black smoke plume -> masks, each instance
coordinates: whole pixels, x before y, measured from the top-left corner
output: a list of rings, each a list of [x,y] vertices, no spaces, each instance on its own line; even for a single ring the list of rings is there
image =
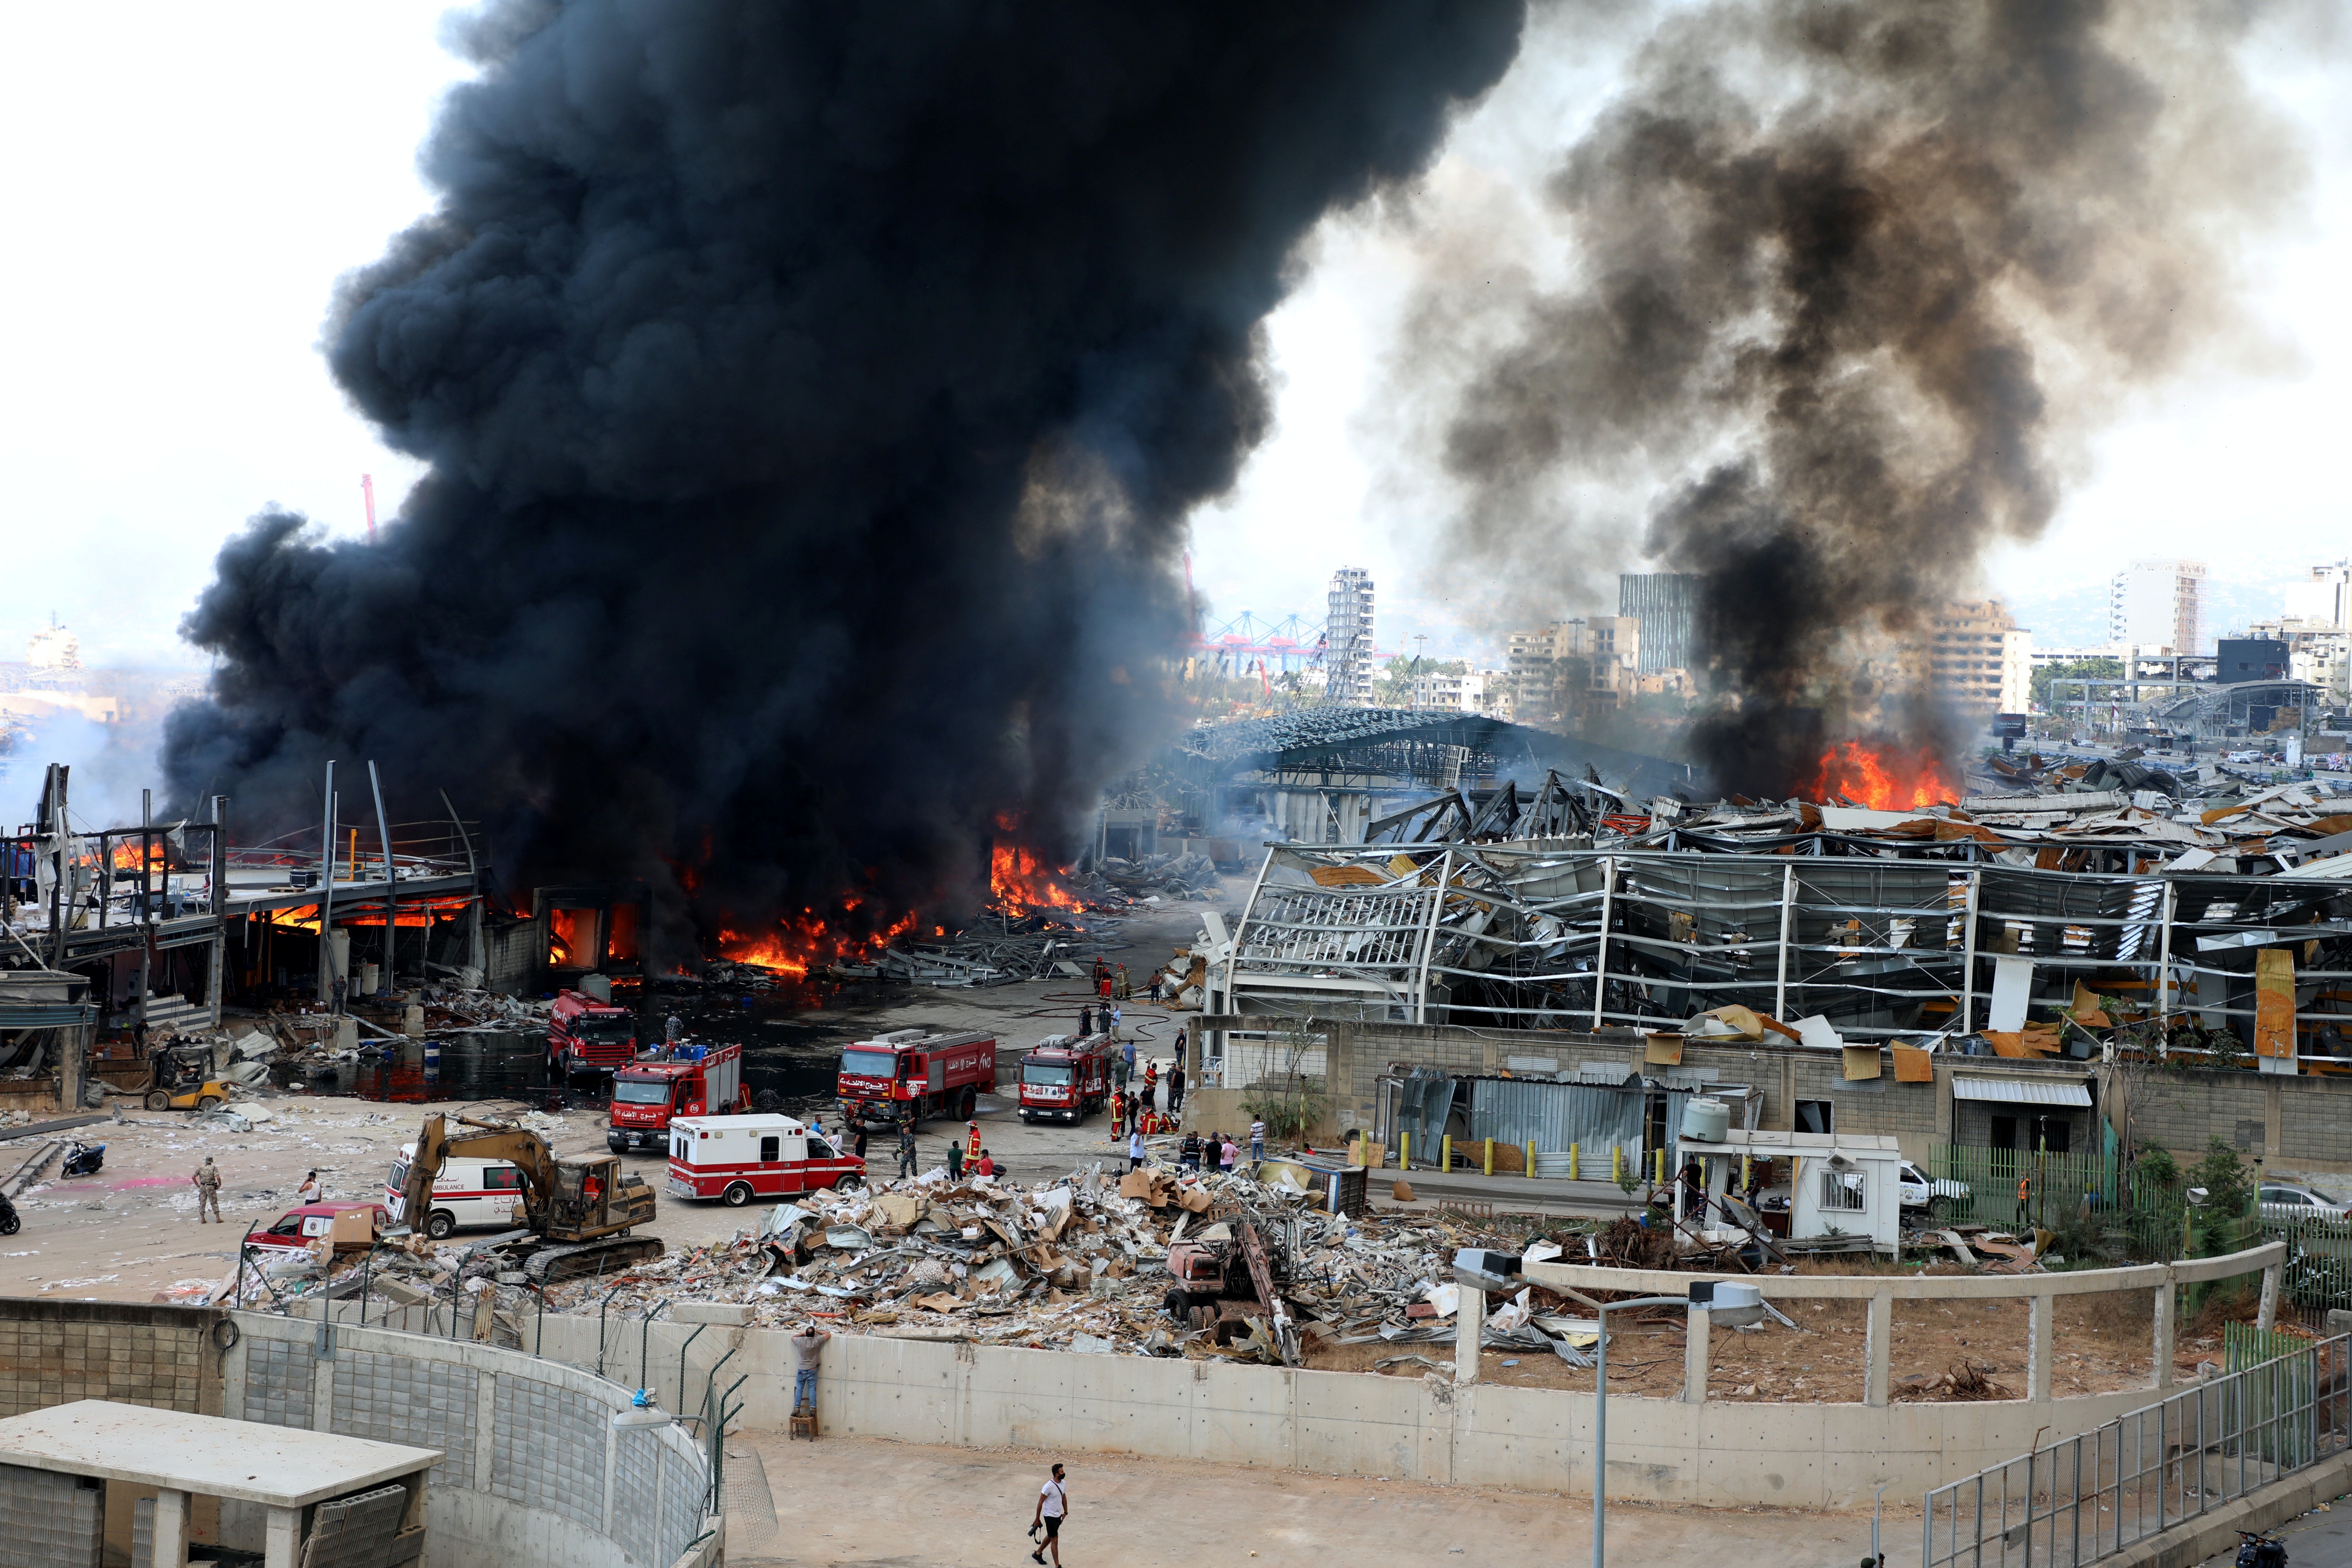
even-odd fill
[[[172,723],[168,769],[183,799],[225,790],[249,832],[315,822],[322,762],[373,758],[421,812],[440,787],[491,819],[508,882],[648,874],[701,933],[851,899],[878,919],[975,890],[1001,816],[1048,847],[1171,721],[1160,673],[1190,627],[1171,567],[1188,508],[1224,489],[1269,421],[1258,323],[1286,291],[1295,243],[1318,217],[1422,166],[1458,103],[1495,81],[1517,48],[1521,0],[1286,0],[1286,4],[928,0],[874,6],[722,0],[515,2],[470,26],[483,75],[453,94],[422,156],[442,204],[344,286],[327,334],[332,371],[362,411],[431,468],[378,547],[319,542],[298,516],[263,515],[226,548],[185,635],[220,658],[209,700]]]
[[[1528,523],[1547,483],[1569,473],[1626,479],[1652,493],[1645,547],[1666,569],[1699,574],[1699,640],[1716,700],[1693,741],[1724,788],[1780,796],[1807,786],[1827,742],[1874,733],[1948,754],[1955,732],[1919,689],[1931,612],[1970,591],[1990,544],[2034,539],[2052,519],[2081,432],[2119,393],[2180,368],[2231,318],[2232,237],[2296,185],[2297,160],[2246,90],[2231,51],[2257,7],[2042,0],[1759,0],[1685,10],[1662,25],[1636,60],[1626,89],[1563,159],[1547,190],[1571,236],[1573,283],[1527,303],[1504,348],[1484,360],[1447,434],[1448,469],[1473,488],[1461,535],[1489,553],[1512,534],[1559,554],[1580,546]]]

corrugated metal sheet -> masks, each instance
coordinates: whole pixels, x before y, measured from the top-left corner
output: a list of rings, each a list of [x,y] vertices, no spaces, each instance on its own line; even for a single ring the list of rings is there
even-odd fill
[[[2087,1087],[2079,1082],[2065,1081],[2047,1082],[2027,1079],[1983,1078],[1955,1074],[1952,1080],[1954,1099],[2001,1103],[2088,1108],[2093,1104]]]
[[[43,1001],[23,1002],[0,1000],[0,1029],[26,1029],[89,1026],[96,1021],[96,1005]]]
[[[1644,1097],[1642,1091],[1575,1084],[1482,1079],[1468,1084],[1471,1137],[1475,1140],[1493,1139],[1524,1147],[1531,1140],[1539,1152],[1562,1152],[1576,1144],[1588,1155],[1617,1146],[1638,1152],[1642,1144]]]

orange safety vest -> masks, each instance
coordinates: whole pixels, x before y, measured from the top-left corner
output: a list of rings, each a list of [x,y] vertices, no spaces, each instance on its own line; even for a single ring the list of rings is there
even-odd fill
[[[2021,1178],[2018,1192],[2018,1201],[2021,1204],[2029,1201],[2031,1189],[2031,1177]]]

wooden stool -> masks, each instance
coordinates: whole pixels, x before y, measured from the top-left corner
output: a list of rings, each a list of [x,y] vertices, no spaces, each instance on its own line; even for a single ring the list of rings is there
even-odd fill
[[[791,1413],[788,1440],[799,1438],[803,1436],[812,1441],[817,1440],[819,1436],[815,1412],[812,1409],[796,1409]]]

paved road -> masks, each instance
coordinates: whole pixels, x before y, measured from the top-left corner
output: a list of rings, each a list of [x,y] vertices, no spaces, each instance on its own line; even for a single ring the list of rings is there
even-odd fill
[[[2352,1568],[2352,1493],[2290,1522],[2283,1530],[2290,1568]],[[2233,1568],[2236,1551],[2234,1543],[2229,1550],[2208,1560],[2200,1568]]]

